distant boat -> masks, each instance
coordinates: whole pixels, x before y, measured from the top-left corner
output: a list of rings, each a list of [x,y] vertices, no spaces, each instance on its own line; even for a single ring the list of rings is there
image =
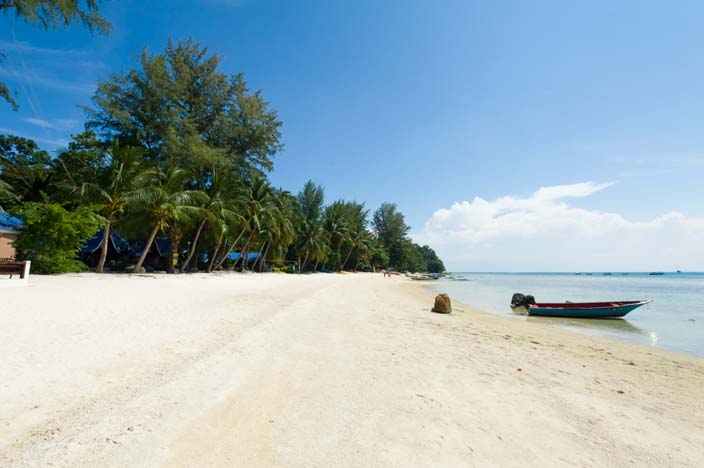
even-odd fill
[[[413,280],[420,281],[434,280],[438,280],[440,276],[439,275],[429,274],[416,274],[414,275],[409,275],[407,276]]]
[[[649,275],[653,276],[657,276],[664,275],[664,272],[650,272]]]
[[[525,312],[531,316],[561,317],[576,318],[615,318],[622,317],[637,308],[650,302],[650,300],[579,303],[566,302],[564,303],[535,303],[533,296],[526,296],[522,294],[514,294],[511,303],[511,307],[514,311]]]

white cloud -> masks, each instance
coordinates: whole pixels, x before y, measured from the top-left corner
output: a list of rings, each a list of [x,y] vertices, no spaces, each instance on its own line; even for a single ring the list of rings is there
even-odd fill
[[[677,269],[704,270],[704,218],[689,217],[677,212],[670,212],[651,220],[639,221],[629,220],[620,214],[577,208],[569,205],[564,199],[589,196],[614,184],[585,182],[577,184],[542,187],[530,196],[522,197],[507,196],[491,201],[476,196],[473,200],[455,203],[449,208],[437,210],[426,223],[423,230],[413,236],[415,241],[432,245],[450,269],[473,271],[571,271],[670,270]]]

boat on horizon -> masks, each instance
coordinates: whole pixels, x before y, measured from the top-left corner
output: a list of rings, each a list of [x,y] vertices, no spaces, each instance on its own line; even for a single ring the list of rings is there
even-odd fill
[[[569,302],[559,303],[536,303],[533,296],[517,293],[513,295],[511,302],[511,307],[513,311],[526,313],[530,316],[559,317],[576,318],[618,318],[623,317],[635,309],[651,302],[651,300],[598,302],[578,303]]]
[[[649,275],[652,276],[659,276],[664,275],[664,272],[650,272]]]

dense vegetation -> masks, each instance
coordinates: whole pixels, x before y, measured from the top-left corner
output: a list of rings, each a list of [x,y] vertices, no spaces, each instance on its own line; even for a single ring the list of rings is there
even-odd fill
[[[443,271],[443,264],[429,247],[415,245],[408,237],[409,227],[395,205],[387,202],[372,214],[361,202],[338,200],[325,204],[324,188],[310,181],[295,195],[272,186],[266,178],[281,148],[281,122],[259,91],[251,92],[242,74],[228,75],[218,72],[220,58],[191,40],[170,43],[160,55],[142,51],[135,68],[101,81],[88,109],[84,132],[74,136],[68,147],[52,157],[30,140],[8,135],[0,136],[0,206],[24,216],[29,221],[18,242],[20,254],[38,260],[49,245],[67,261],[50,260],[66,266],[59,270],[75,269],[76,245],[95,234],[94,220],[98,218],[104,239],[96,270],[103,272],[111,233],[117,231],[124,237],[146,243],[130,268],[138,272],[155,241],[163,237],[170,239],[171,258],[178,258],[177,266],[168,261],[169,270],[237,268],[263,270],[264,261],[245,262],[247,252],[262,252],[268,265],[312,271],[387,268],[415,271]],[[70,235],[54,226],[58,220],[72,228]],[[234,251],[243,253],[234,263],[227,256]],[[66,258],[67,249],[75,254]]]

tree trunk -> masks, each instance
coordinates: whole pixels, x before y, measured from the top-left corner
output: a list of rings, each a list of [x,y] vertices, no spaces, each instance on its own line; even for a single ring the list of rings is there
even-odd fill
[[[300,273],[303,273],[303,271],[305,268],[306,262],[307,264],[309,253],[307,249],[306,251],[303,262],[301,265],[301,269]]]
[[[110,238],[110,234],[111,222],[108,220],[105,225],[102,239],[100,259],[96,268],[96,273],[102,273],[103,271],[108,251],[109,244]]]
[[[187,257],[184,263],[181,267],[181,273],[186,271],[191,260],[196,250],[198,241],[202,231],[205,226],[207,219],[204,218],[200,223],[193,241]]]
[[[318,267],[319,261],[316,257],[316,261],[314,266],[313,271],[316,272]]]
[[[240,253],[240,258],[237,260],[242,260],[241,272],[247,271],[246,270],[248,262],[248,251],[251,241],[254,236],[254,232],[252,232],[247,240]]]
[[[264,248],[260,250],[263,250],[262,254],[259,260],[259,267],[258,269],[260,273],[262,272],[266,255],[268,252],[270,246],[270,242],[265,242],[265,243],[262,247],[267,246]]]
[[[224,262],[226,258],[228,258],[236,246],[237,243],[244,234],[245,230],[242,230],[235,240],[231,245],[227,252],[221,259],[216,268],[220,268]],[[236,261],[234,265],[233,263],[233,268],[236,263]]]
[[[342,244],[342,239],[338,240],[336,251],[338,253],[340,253],[341,246]],[[339,272],[341,268],[341,265],[339,264],[337,266]]]
[[[341,270],[345,270],[344,269],[355,247],[351,246],[345,259],[342,265]]]
[[[171,241],[170,252],[168,262],[168,270],[167,268],[168,273],[173,274],[176,268],[173,261],[175,254],[178,259],[178,247],[180,242],[181,236],[175,236]]]
[[[216,244],[213,254],[208,266],[207,272],[210,273],[213,271],[213,266],[215,265],[216,259],[217,254],[222,244],[222,237],[221,235]]]
[[[147,255],[147,254],[151,247],[159,228],[158,224],[154,226],[149,238],[146,244],[142,253],[139,258],[137,263],[133,269],[132,273],[138,273]]]

